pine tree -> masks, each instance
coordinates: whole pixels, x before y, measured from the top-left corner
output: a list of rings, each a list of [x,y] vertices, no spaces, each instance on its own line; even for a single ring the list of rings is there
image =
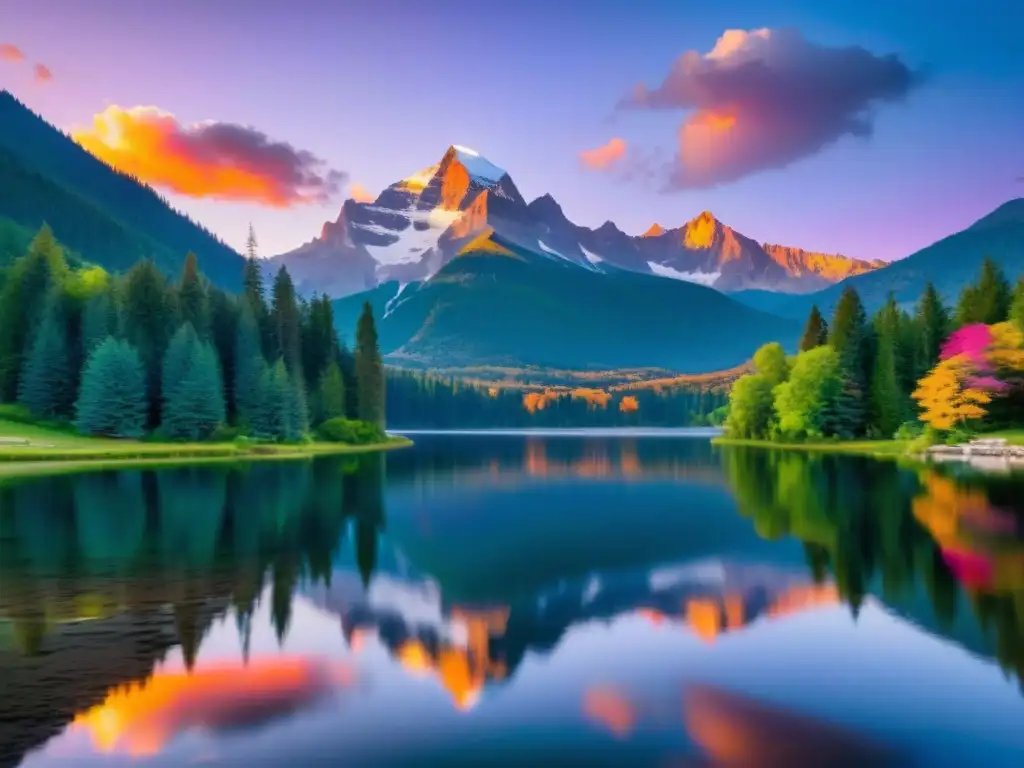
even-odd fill
[[[147,378],[147,394],[150,405],[150,425],[155,426],[159,420],[161,400],[160,393],[162,365],[173,324],[172,296],[164,276],[152,261],[142,260],[134,265],[124,278],[121,328],[124,337],[137,351],[145,369]]]
[[[55,418],[67,415],[73,400],[73,391],[69,367],[70,351],[68,347],[62,297],[58,289],[53,289],[46,301],[42,319],[32,339],[20,379],[19,392],[19,402],[35,415],[42,418]]]
[[[309,423],[309,414],[306,390],[300,373],[290,374],[288,385],[289,409],[285,438],[290,441],[297,441],[302,439],[308,431]]]
[[[225,417],[223,386],[218,357],[211,345],[199,339],[190,324],[185,324],[174,336],[169,346],[165,359],[163,391],[164,404],[161,428],[168,437],[175,439],[199,440],[209,437]]]
[[[371,305],[366,301],[357,325],[355,371],[357,387],[358,417],[362,420],[384,428],[385,422],[385,385],[383,365]]]
[[[286,367],[282,360],[277,360],[275,364],[266,368],[261,383],[259,405],[251,421],[253,433],[260,438],[276,440],[285,439],[293,432],[291,421],[294,405],[294,400]]]
[[[894,296],[890,294],[888,301],[875,318],[877,345],[870,387],[871,415],[871,425],[880,436],[886,438],[893,436],[902,422],[905,411],[903,397],[898,381],[897,362],[899,356],[898,339],[900,315]]]
[[[270,327],[266,299],[266,294],[262,270],[257,253],[257,240],[252,226],[250,223],[246,247],[247,256],[243,269],[243,287],[242,302],[249,305],[260,332],[261,345],[264,355],[269,354],[271,345]]]
[[[856,436],[863,434],[866,427],[867,407],[865,395],[870,369],[870,341],[864,308],[856,291],[848,286],[843,292],[837,305],[829,333],[829,340],[839,358],[842,386],[837,400],[836,415],[839,424],[837,434]]]
[[[317,424],[335,418],[342,418],[346,415],[345,406],[345,385],[340,368],[337,362],[331,362],[319,378],[316,401],[317,406],[315,418]]]
[[[334,323],[333,310],[329,298],[325,295],[311,300],[303,328],[302,341],[302,351],[304,358],[304,369],[306,381],[317,382],[329,363],[338,361],[340,353],[340,347]]]
[[[87,358],[108,336],[117,335],[118,329],[117,309],[112,290],[108,287],[91,296],[87,300],[83,311],[81,333],[81,344],[83,357]]]
[[[84,368],[76,409],[75,427],[84,434],[123,437],[138,437],[143,434],[147,417],[146,382],[143,366],[137,353],[127,342],[108,337],[90,356]]]
[[[190,252],[186,256],[178,289],[178,300],[179,320],[181,324],[190,323],[199,336],[204,338],[208,335],[210,322],[210,313],[209,300],[203,278],[199,271],[197,259],[194,253]]]
[[[915,379],[920,379],[937,364],[942,345],[950,330],[950,321],[948,313],[932,282],[928,282],[916,308],[915,321],[918,342],[913,352],[915,364]]]
[[[1019,329],[1024,331],[1024,276],[1022,276],[1016,284],[1011,305],[1009,319],[1016,324]]]
[[[262,353],[259,330],[251,306],[248,302],[243,302],[239,318],[235,348],[235,373],[234,390],[238,421],[242,426],[251,425],[261,404],[261,389],[267,365]]]
[[[272,291],[271,329],[272,333],[272,353],[283,360],[289,372],[300,371],[302,362],[301,341],[302,324],[300,311],[293,283],[286,268],[282,266],[276,276]]]
[[[827,343],[828,339],[828,327],[817,306],[813,305],[798,349],[802,352],[821,346]]]
[[[12,266],[0,298],[0,401],[13,400],[19,390],[19,380],[30,341],[40,321],[45,303],[38,298],[48,296],[52,287],[61,283],[67,270],[64,254],[49,227],[44,224],[30,244],[27,253]]]
[[[252,261],[258,258],[257,253],[257,249],[258,245],[256,236],[252,225],[250,222],[246,244],[246,254],[248,259]],[[262,286],[260,286],[261,292],[262,294]]]
[[[1000,266],[990,258],[985,258],[977,283],[964,288],[958,302],[956,314],[956,323],[958,327],[977,323],[994,324],[1006,320],[1009,313],[1011,298],[1011,288]]]

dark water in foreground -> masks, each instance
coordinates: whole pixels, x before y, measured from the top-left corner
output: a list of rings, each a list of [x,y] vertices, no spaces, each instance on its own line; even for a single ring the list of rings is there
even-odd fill
[[[954,476],[858,459],[713,448],[705,437],[417,436],[417,447],[387,457],[71,476],[0,485],[0,765],[505,765],[804,766],[827,765],[1024,766],[1024,479]]]

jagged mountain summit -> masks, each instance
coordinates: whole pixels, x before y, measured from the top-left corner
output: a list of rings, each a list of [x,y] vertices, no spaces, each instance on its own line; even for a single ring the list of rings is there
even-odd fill
[[[385,188],[371,204],[346,200],[336,221],[325,223],[320,236],[268,262],[270,271],[286,264],[301,293],[324,292],[336,298],[367,290],[392,280],[404,284],[429,279],[480,234],[492,231],[530,251],[595,272],[626,270],[691,282],[726,291],[754,289],[801,293],[819,290],[852,275],[867,273],[885,264],[759,243],[731,229],[706,211],[681,227],[668,229],[657,223],[640,236],[627,235],[609,220],[595,230],[572,223],[552,196],[546,194],[527,204],[508,173],[470,148],[452,145],[438,162]]]

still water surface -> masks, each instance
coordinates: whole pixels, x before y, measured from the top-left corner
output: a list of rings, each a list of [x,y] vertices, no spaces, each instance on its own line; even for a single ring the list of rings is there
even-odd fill
[[[657,436],[418,435],[416,447],[384,457],[80,475],[0,484],[0,765],[10,765],[482,765],[782,766],[787,765],[1024,766],[1024,478],[940,474],[867,460],[713,447],[705,435],[674,439]]]

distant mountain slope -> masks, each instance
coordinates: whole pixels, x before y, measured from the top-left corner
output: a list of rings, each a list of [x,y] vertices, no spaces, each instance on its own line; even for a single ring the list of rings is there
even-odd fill
[[[928,280],[933,282],[940,293],[950,305],[954,304],[964,286],[976,280],[984,259],[989,256],[1002,266],[1008,278],[1014,280],[1024,274],[1024,197],[1007,202],[966,229],[943,239],[877,272],[856,276],[814,294],[786,298],[770,308],[774,313],[803,319],[815,303],[829,318],[844,288],[848,285],[856,289],[869,310],[882,306],[890,292],[894,293],[898,302],[908,307],[918,300]],[[767,306],[755,295],[738,298],[755,306]]]
[[[610,221],[593,230],[571,222],[551,195],[544,195],[527,204],[507,172],[466,147],[451,146],[439,162],[387,187],[372,204],[346,201],[336,221],[326,223],[320,235],[292,251],[273,258],[267,268],[272,272],[285,263],[303,292],[325,291],[335,299],[394,279],[404,283],[425,280],[450,261],[467,242],[484,231],[493,230],[524,245],[595,273],[621,269],[712,286],[722,291],[753,288],[795,292],[810,292],[852,275],[877,269],[882,262],[864,262],[837,255],[821,254],[783,246],[762,245],[729,228],[706,211],[681,227],[670,229],[655,225],[642,235],[628,236]]]
[[[0,215],[33,229],[48,221],[59,239],[88,260],[115,270],[124,269],[141,256],[152,256],[167,272],[177,272],[188,251],[195,251],[204,272],[218,285],[229,289],[239,285],[243,261],[241,256],[206,230],[173,208],[150,188],[109,167],[31,111],[7,91],[0,91]]]
[[[777,340],[793,349],[800,330],[799,324],[750,309],[711,289],[690,283],[617,270],[607,273],[584,270],[550,253],[534,251],[493,232],[477,240],[426,282],[403,285],[395,282],[334,302],[338,327],[353,327],[364,300],[375,306],[382,351],[395,363],[405,360],[439,366],[494,364],[548,366],[579,369],[654,366],[685,373],[698,373],[729,368],[747,360],[761,343]]]

